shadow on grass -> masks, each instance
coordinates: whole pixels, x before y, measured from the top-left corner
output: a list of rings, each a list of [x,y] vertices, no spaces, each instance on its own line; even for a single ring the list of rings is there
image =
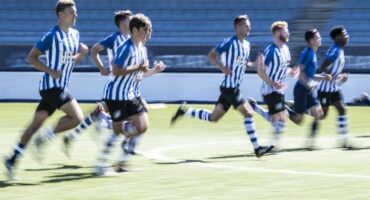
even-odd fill
[[[77,169],[90,168],[92,167],[85,167],[78,165],[71,165],[57,164],[53,164],[57,166],[58,167],[47,168],[31,169],[25,169],[25,171],[47,171],[58,170],[73,169]]]
[[[39,183],[56,183],[69,181],[84,180],[82,179],[98,178],[102,176],[98,176],[94,173],[90,172],[86,173],[69,173],[54,175],[45,177],[47,178],[51,178],[51,179],[42,181]]]
[[[0,188],[12,187],[19,186],[33,186],[40,185],[39,183],[33,184],[35,183],[19,183],[12,181],[0,181]]]
[[[166,165],[179,164],[195,163],[207,163],[206,161],[200,160],[191,160],[187,159],[185,160],[178,161],[174,162],[157,162],[156,164],[162,165]]]

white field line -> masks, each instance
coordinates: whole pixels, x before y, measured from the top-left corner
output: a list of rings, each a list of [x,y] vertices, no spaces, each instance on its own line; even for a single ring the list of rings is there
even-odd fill
[[[187,163],[190,165],[201,167],[220,169],[227,169],[236,171],[265,173],[280,174],[292,175],[307,176],[329,177],[338,178],[342,178],[363,179],[370,180],[370,175],[353,174],[333,173],[317,172],[305,171],[287,170],[275,169],[263,168],[243,167],[224,165],[220,164],[204,163]],[[221,145],[226,143],[222,142],[212,142],[193,144],[181,145],[177,145],[173,146],[154,149],[141,154],[150,159],[165,162],[182,162],[186,160],[178,159],[163,155],[164,152],[177,149],[189,149],[192,147],[204,145]]]

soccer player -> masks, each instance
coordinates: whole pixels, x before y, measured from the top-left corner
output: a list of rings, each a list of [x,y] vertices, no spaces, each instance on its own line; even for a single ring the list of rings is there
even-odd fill
[[[346,113],[346,109],[345,104],[341,90],[341,85],[348,80],[348,73],[342,73],[344,67],[345,61],[344,53],[343,49],[349,41],[349,36],[344,26],[334,26],[330,32],[330,36],[334,41],[334,45],[329,48],[327,52],[326,57],[324,61],[321,65],[321,69],[322,71],[330,74],[333,78],[332,80],[328,81],[321,81],[318,90],[318,95],[324,114],[324,118],[326,117],[329,109],[329,106],[332,105],[336,108],[338,112],[337,125],[340,145],[344,148],[351,148],[351,145],[349,144],[348,123],[348,117]]]
[[[6,158],[4,163],[7,170],[7,174],[10,179],[14,179],[14,174],[15,166],[20,156],[31,138],[44,122],[48,118],[53,114],[56,109],[63,111],[66,115],[60,118],[54,130],[49,130],[48,134],[51,137],[56,133],[64,131],[74,127],[82,121],[83,117],[82,111],[76,100],[68,91],[68,85],[71,73],[76,63],[82,60],[88,50],[87,46],[79,42],[79,32],[71,27],[75,24],[77,16],[77,12],[74,0],[59,0],[56,5],[56,13],[58,20],[57,25],[47,32],[36,44],[31,50],[28,56],[27,61],[37,69],[44,72],[39,85],[41,100],[37,108],[31,124],[27,128],[21,137],[19,143],[15,146],[13,154],[10,157]],[[38,57],[44,54],[46,57],[46,64],[42,63]]]
[[[323,119],[324,115],[323,111],[317,97],[317,91],[318,81],[323,80],[328,81],[332,78],[330,74],[323,73],[320,75],[315,74],[317,69],[317,58],[316,53],[318,49],[321,45],[321,37],[319,31],[316,29],[311,29],[305,32],[305,39],[308,45],[302,52],[299,59],[299,66],[300,70],[299,79],[296,83],[294,90],[294,114],[290,114],[290,119],[295,123],[300,125],[303,120],[304,114],[308,112],[313,116],[315,121]],[[313,148],[313,138],[316,134],[317,130],[317,123],[313,123],[312,125],[309,143],[309,148]]]
[[[94,45],[91,49],[91,55],[95,63],[99,70],[101,75],[105,76],[109,75],[112,78],[111,70],[112,72],[112,62],[114,61],[114,57],[117,51],[118,47],[126,41],[130,37],[129,33],[129,23],[133,13],[129,10],[115,11],[114,22],[118,29],[118,31],[114,32]],[[103,101],[98,103],[92,112],[88,114],[82,122],[75,128],[63,137],[63,150],[69,157],[69,151],[71,143],[76,137],[78,135],[88,128],[94,122],[99,121],[103,124],[108,125],[110,117],[105,111],[108,109]],[[108,59],[109,63],[109,68],[104,66],[101,60],[99,53],[105,49],[107,50]]]
[[[264,100],[268,107],[268,113],[257,105],[255,102],[249,101],[256,112],[269,119],[274,129],[274,143],[277,145],[279,138],[286,121],[287,115],[285,103],[284,92],[287,86],[285,82],[284,82],[287,75],[295,76],[298,75],[299,71],[298,67],[290,67],[291,58],[289,49],[286,44],[289,40],[290,35],[287,22],[283,21],[277,21],[272,24],[271,29],[274,40],[265,50],[264,55],[259,55],[257,59],[264,59],[264,61],[261,65],[257,67],[257,73],[263,81],[262,89],[262,93]]]
[[[148,17],[142,14],[137,14],[132,17],[129,25],[131,34],[131,38],[124,43],[118,48],[116,56],[114,60],[112,74],[113,72],[113,76],[109,81],[105,89],[103,99],[107,106],[113,122],[113,133],[108,139],[99,158],[99,162],[96,168],[98,175],[106,175],[108,172],[105,164],[108,158],[111,149],[120,134],[122,134],[127,138],[131,138],[139,135],[145,133],[148,127],[148,118],[141,100],[135,96],[135,80],[140,71],[148,72],[148,62],[145,56],[145,49],[143,45],[147,37],[148,31],[151,26],[151,22]]]
[[[173,124],[178,118],[183,116],[195,118],[210,122],[216,122],[227,112],[231,105],[243,115],[245,128],[250,140],[253,145],[256,157],[260,157],[272,150],[274,146],[261,146],[259,143],[255,128],[255,124],[253,118],[253,111],[248,102],[246,102],[240,93],[240,87],[247,65],[251,66],[259,63],[254,63],[248,62],[250,50],[250,43],[245,39],[249,34],[251,28],[249,19],[247,15],[239,15],[234,20],[235,35],[225,39],[213,49],[212,49],[208,55],[210,61],[220,69],[225,75],[220,88],[221,94],[212,113],[203,109],[199,109],[187,108],[183,105],[180,106],[172,118],[170,123]],[[256,60],[260,62],[262,60]]]

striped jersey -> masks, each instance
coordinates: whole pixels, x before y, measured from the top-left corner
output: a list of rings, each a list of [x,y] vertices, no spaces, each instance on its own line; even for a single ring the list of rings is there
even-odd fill
[[[143,71],[139,71],[136,77],[134,84],[134,91],[135,97],[141,97],[140,87],[141,81],[142,81],[144,77],[144,73]],[[148,59],[147,52],[147,48],[144,46],[143,45],[144,51],[144,61],[145,63]]]
[[[108,57],[110,71],[112,71],[112,62],[114,61],[114,57],[116,53],[119,46],[126,41],[129,37],[129,35],[127,38],[119,32],[118,31],[111,34],[105,38],[98,42],[101,45],[105,48],[107,49],[107,53]]]
[[[265,58],[264,63],[266,67],[266,73],[271,80],[275,82],[284,82],[284,81],[286,77],[288,68],[290,64],[291,59],[290,52],[288,46],[284,44],[281,48],[274,44],[273,43],[266,48],[264,52],[264,56]],[[274,87],[270,85],[265,82],[263,82],[262,87],[262,94],[265,95],[275,92],[283,93],[283,89],[279,90],[275,89]]]
[[[107,85],[104,90],[103,99],[119,101],[131,100],[131,99],[135,98],[135,87],[136,78],[139,73],[138,71],[125,75],[117,76],[113,75],[113,76],[109,78]],[[136,47],[130,38],[120,46],[117,50],[116,56],[114,60],[114,63],[116,67],[124,68],[129,69],[135,65],[139,65],[145,63],[145,48],[141,43]]]
[[[225,75],[223,80],[220,87],[227,88],[239,88],[240,85],[243,79],[246,68],[246,65],[249,59],[250,51],[250,43],[244,39],[245,40],[241,41],[235,35],[225,39],[215,47],[215,51],[219,53],[221,57],[221,61],[225,67],[230,69],[233,73],[230,75]]]
[[[79,32],[73,28],[69,28],[69,32],[65,33],[64,31],[60,30],[58,26],[56,26],[50,30],[36,43],[35,48],[45,54],[46,60],[46,66],[54,70],[62,71],[63,73],[59,78],[55,79],[47,73],[44,73],[40,81],[39,88],[40,91],[46,90],[54,88],[59,88],[64,89],[68,87],[69,82],[71,73],[75,65],[75,60],[73,56],[79,51]]]
[[[342,48],[341,48],[336,44],[333,45],[333,46],[329,48],[326,54],[326,60],[330,61],[331,63],[327,68],[328,73],[332,76],[332,80],[330,81],[320,81],[320,84],[318,90],[320,92],[335,92],[340,90],[341,88],[340,83],[339,85],[336,81],[337,76],[341,73],[344,67],[345,61],[344,52]]]

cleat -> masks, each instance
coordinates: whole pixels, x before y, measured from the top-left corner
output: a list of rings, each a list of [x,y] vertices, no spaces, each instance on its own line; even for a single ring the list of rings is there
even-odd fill
[[[126,162],[118,162],[117,164],[113,165],[114,170],[118,173],[127,172],[128,170],[128,166]]]
[[[274,147],[274,145],[269,145],[271,146],[261,146],[256,149],[255,148],[255,153],[256,157],[260,158],[261,157],[265,154],[268,153],[270,153]]]
[[[184,116],[185,112],[186,114],[187,109],[185,105],[187,104],[183,103],[177,110],[175,114],[172,116],[170,124],[172,125],[170,126],[174,125],[174,124],[179,118],[180,117]]]
[[[254,98],[248,97],[247,100],[249,104],[250,104],[253,109],[255,109],[255,107],[257,104],[256,100]]]
[[[6,175],[8,179],[8,180],[12,181],[10,180],[18,180],[18,179],[15,175],[14,170],[15,172],[15,168],[14,163],[13,165],[7,157],[4,157],[4,158],[3,162],[6,169]]]
[[[66,136],[64,136],[63,139],[62,151],[69,159],[70,157],[71,145],[71,141],[72,142],[70,138]]]

